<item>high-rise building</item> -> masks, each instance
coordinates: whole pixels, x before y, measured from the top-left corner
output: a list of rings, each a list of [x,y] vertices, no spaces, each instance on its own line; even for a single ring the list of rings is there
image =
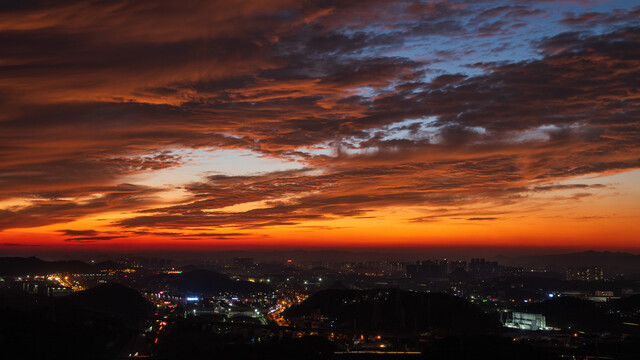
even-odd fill
[[[420,281],[435,281],[446,280],[447,276],[448,263],[446,261],[435,261],[428,260],[424,261],[419,261],[414,264],[410,264],[406,266],[406,273],[409,278]]]
[[[500,265],[496,262],[486,261],[482,258],[471,259],[468,267],[468,271],[472,278],[479,280],[494,278],[500,276]]]
[[[239,268],[244,270],[248,270],[254,267],[255,266],[255,262],[253,258],[249,258],[235,257],[233,259],[233,263],[234,267]]]
[[[604,279],[603,272],[602,268],[598,266],[592,266],[588,267],[569,267],[567,270],[567,280],[572,281],[599,281]]]
[[[451,273],[457,270],[458,269],[462,270],[467,271],[467,262],[465,261],[449,261],[448,264],[448,273]]]

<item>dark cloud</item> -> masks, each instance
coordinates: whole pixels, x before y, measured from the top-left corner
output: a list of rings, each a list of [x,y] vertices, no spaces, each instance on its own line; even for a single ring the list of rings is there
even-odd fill
[[[551,191],[560,190],[586,189],[601,188],[605,188],[606,186],[602,184],[595,184],[591,185],[583,184],[563,184],[561,185],[552,185],[536,186],[530,189],[532,190],[530,191],[537,192]]]
[[[6,242],[1,244],[2,246],[11,247],[38,247],[43,246],[38,244],[33,244],[15,243],[8,243]]]
[[[481,12],[478,16],[492,18],[497,16],[501,16],[519,19],[520,18],[532,16],[538,16],[546,13],[546,11],[539,9],[533,9],[527,6],[523,5],[517,5],[513,6],[500,6],[489,9]]]
[[[94,230],[60,230],[59,232],[63,233],[64,235],[71,236],[95,236],[100,233]]]
[[[632,22],[640,25],[640,6],[637,6],[631,9],[615,9],[610,12],[588,12],[579,14],[571,13],[565,13],[563,18],[560,22],[564,24],[572,26],[591,27],[604,25],[625,24]]]
[[[107,241],[120,238],[124,238],[126,236],[88,236],[86,237],[80,237],[68,238],[63,241],[68,242],[72,242],[83,243],[90,242],[103,241]]]

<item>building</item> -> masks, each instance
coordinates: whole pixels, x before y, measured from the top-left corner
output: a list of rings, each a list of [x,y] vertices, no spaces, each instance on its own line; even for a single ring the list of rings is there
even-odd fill
[[[73,288],[61,285],[46,281],[33,281],[29,282],[23,282],[23,291],[27,292],[32,294],[45,295],[53,297],[62,296],[73,294],[74,290]]]
[[[499,277],[500,275],[500,267],[497,262],[487,261],[483,258],[470,259],[471,260],[468,266],[468,271],[471,277],[476,280],[481,280]]]
[[[600,291],[595,291],[593,296],[591,296],[587,297],[587,299],[592,301],[599,302],[604,302],[609,301],[614,299],[618,299],[621,297],[616,297],[613,291],[607,290],[598,290]]]
[[[420,262],[419,261],[414,264],[410,264],[406,266],[406,273],[407,277],[417,281],[447,281],[447,276],[448,264],[445,259],[445,261],[433,261],[428,260]]]
[[[512,312],[510,317],[504,324],[506,327],[519,329],[524,330],[546,330],[546,318],[541,314],[536,314],[517,312]]]
[[[330,266],[329,261],[312,261],[311,263],[311,267],[314,268],[323,268],[328,269]]]
[[[253,258],[249,258],[249,257],[245,258],[239,257],[234,257],[233,260],[233,266],[240,269],[244,270],[248,270],[253,268],[254,266],[255,268],[255,262]]]
[[[388,261],[383,261],[381,264],[381,268],[385,271],[392,273],[401,273],[405,272],[406,263],[402,262]]]
[[[598,266],[592,266],[588,267],[569,267],[567,270],[567,280],[572,281],[599,281],[604,279],[603,272],[602,268]]]
[[[50,286],[48,287],[47,288],[47,295],[53,297],[70,295],[74,293],[74,289],[70,287],[62,286]]]
[[[503,266],[502,268],[501,266],[500,272],[501,276],[506,277],[519,277],[524,275],[524,269],[520,267]]]
[[[452,273],[457,270],[462,270],[466,272],[467,270],[467,262],[465,261],[449,261],[448,264],[448,274]]]

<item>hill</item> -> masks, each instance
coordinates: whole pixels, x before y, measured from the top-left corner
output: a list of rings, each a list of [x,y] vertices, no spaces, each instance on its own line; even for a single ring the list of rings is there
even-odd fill
[[[69,302],[74,308],[99,313],[125,317],[140,318],[150,316],[154,310],[154,306],[141,296],[138,291],[116,283],[107,283],[58,299],[58,306],[63,302]]]
[[[58,261],[48,262],[35,257],[24,258],[18,257],[2,257],[0,260],[0,275],[11,275],[15,276],[26,275],[39,275],[63,272],[76,273],[89,273],[94,271],[94,267],[89,264],[79,261]]]
[[[234,280],[223,274],[214,271],[197,269],[179,274],[160,274],[152,276],[144,280],[143,287],[152,291],[173,291],[181,293],[210,294],[231,293],[240,294],[249,294],[262,291],[272,291],[271,287],[267,285],[245,281]]]
[[[19,292],[20,299],[25,303],[17,307],[11,302],[0,301],[0,359],[113,359],[125,357],[146,324],[146,320],[152,315],[155,308],[136,291],[118,284],[104,284],[91,289],[60,298],[52,298]],[[11,294],[0,294],[0,299]]]
[[[335,319],[335,326],[345,328],[376,331],[407,333],[420,333],[434,330],[442,335],[463,334],[476,334],[483,333],[488,329],[496,330],[501,327],[497,319],[484,313],[481,309],[463,299],[445,294],[414,292],[396,289],[350,290],[329,289],[321,291],[313,295],[303,302],[286,310],[283,315],[290,320],[301,317],[311,317],[318,314],[331,319]]]
[[[92,265],[78,260],[64,261],[47,261],[34,257],[22,258],[24,257],[0,257],[0,275],[11,276],[34,275],[42,275],[56,273],[94,273],[104,269],[118,269],[123,267],[111,261],[106,261]]]

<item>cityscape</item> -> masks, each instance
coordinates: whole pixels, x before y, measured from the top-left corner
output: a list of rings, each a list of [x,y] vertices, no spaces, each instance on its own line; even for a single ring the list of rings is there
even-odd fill
[[[561,273],[542,266],[509,266],[480,258],[465,260],[436,259],[412,261],[299,261],[295,259],[260,261],[250,257],[215,257],[193,264],[165,259],[134,257],[99,262],[65,261],[48,262],[37,258],[0,258],[0,302],[2,354],[21,354],[22,358],[149,358],[153,359],[216,358],[223,355],[251,358],[455,359],[459,358],[530,359],[635,359],[640,351],[640,263],[638,255],[587,252],[559,255]],[[608,272],[604,266],[587,263],[605,255],[617,260],[619,272]],[[29,329],[29,334],[15,330],[21,328]],[[28,345],[37,340],[38,347]]]
[[[0,360],[122,360],[127,359],[176,360],[396,360],[640,360],[640,0],[23,0],[0,2]]]

